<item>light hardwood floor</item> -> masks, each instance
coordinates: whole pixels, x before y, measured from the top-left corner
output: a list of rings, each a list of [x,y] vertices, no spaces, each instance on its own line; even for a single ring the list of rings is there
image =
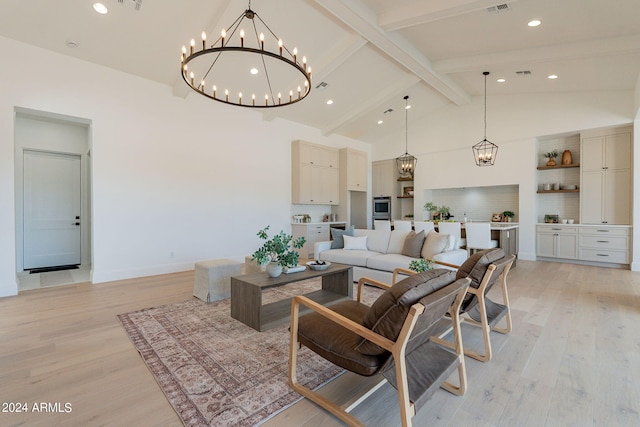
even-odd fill
[[[494,359],[486,364],[466,357],[469,388],[465,396],[458,397],[441,390],[413,418],[414,425],[489,426],[639,426],[640,419],[640,274],[622,270],[543,262],[520,261],[508,276],[515,330],[509,335],[492,334]],[[116,317],[120,313],[192,298],[193,271],[168,275],[100,284],[79,284],[24,292],[18,296],[0,299],[0,402],[37,402],[72,404],[71,413],[0,414],[0,425],[50,426],[55,425],[112,425],[177,426],[181,423],[129,340]],[[398,409],[394,390],[387,384],[353,412],[369,426],[391,426],[398,424]],[[265,424],[271,426],[341,426],[339,421],[307,401],[301,401]],[[358,391],[368,386],[372,380],[346,374],[325,387],[325,392],[340,402],[346,402]],[[479,344],[479,330],[465,328],[465,345]]]

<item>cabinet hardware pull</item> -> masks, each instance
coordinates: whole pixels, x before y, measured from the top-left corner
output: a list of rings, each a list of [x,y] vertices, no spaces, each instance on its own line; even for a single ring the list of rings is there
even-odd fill
[[[609,241],[598,240],[597,243],[609,243]]]
[[[596,254],[598,256],[603,257],[607,257],[610,255],[606,254]]]
[[[560,231],[563,229],[557,228],[552,228],[552,230],[556,231]]]
[[[611,230],[597,230],[597,232],[608,232]]]

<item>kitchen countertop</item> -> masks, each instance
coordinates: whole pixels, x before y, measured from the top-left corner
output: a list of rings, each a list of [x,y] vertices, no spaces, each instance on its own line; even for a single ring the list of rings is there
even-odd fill
[[[478,221],[467,221],[470,223],[489,223],[491,224],[490,228],[492,229],[490,230],[507,230],[518,229],[519,227],[519,223],[515,222],[500,222]],[[466,223],[461,222],[461,228],[465,228],[464,227]],[[436,222],[436,226],[437,228],[437,224]]]
[[[334,221],[324,222],[318,221],[315,221],[311,222],[299,222],[301,223],[295,222],[290,223],[293,225],[319,225],[326,224],[330,225],[335,224],[346,224],[346,221]]]
[[[537,223],[536,225],[546,226],[550,226],[579,227],[596,227],[601,226],[599,227],[618,228],[632,228],[632,226],[630,225],[603,224],[584,224],[576,223],[572,224],[554,223]]]

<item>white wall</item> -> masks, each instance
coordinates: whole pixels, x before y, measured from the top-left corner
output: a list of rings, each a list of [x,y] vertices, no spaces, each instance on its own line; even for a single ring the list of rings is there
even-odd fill
[[[194,93],[184,99],[172,96],[170,87],[0,37],[0,55],[13,58],[10,66],[0,67],[0,237],[0,296],[17,294],[14,234],[14,106],[84,118],[91,121],[93,218],[93,281],[97,282],[177,271],[193,268],[193,261],[222,257],[242,259],[260,244],[255,233],[269,223],[274,230],[290,230],[291,198],[290,144],[293,139],[302,139],[339,148],[350,147],[372,153],[369,144],[338,136],[324,137],[316,129],[276,119],[272,122],[263,121],[260,113],[212,102]]]
[[[470,105],[460,107],[450,106],[428,114],[423,114],[421,119],[409,123],[409,152],[419,158],[415,178],[415,218],[422,218],[425,190],[434,189],[506,185],[519,185],[519,206],[520,240],[519,257],[526,259],[535,259],[536,190],[537,138],[553,135],[559,135],[589,129],[632,123],[635,115],[634,104],[634,90],[629,91],[570,93],[525,94],[487,97],[487,139],[500,146],[495,165],[491,167],[477,167],[473,160],[471,146],[483,139],[483,97],[474,97]],[[396,157],[403,150],[404,130],[393,136],[385,136],[385,140],[373,146],[373,161]],[[636,162],[636,171],[640,170],[640,164]],[[390,145],[389,141],[399,141]]]

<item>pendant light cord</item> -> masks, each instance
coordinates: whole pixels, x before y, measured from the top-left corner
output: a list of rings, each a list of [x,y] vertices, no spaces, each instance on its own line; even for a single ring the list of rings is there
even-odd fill
[[[489,75],[489,72],[485,71],[484,73],[483,71],[484,79],[484,140],[486,140],[487,116],[487,109],[486,105],[487,95],[487,75]]]
[[[405,102],[405,154],[408,154],[408,107],[408,96],[404,96]]]

